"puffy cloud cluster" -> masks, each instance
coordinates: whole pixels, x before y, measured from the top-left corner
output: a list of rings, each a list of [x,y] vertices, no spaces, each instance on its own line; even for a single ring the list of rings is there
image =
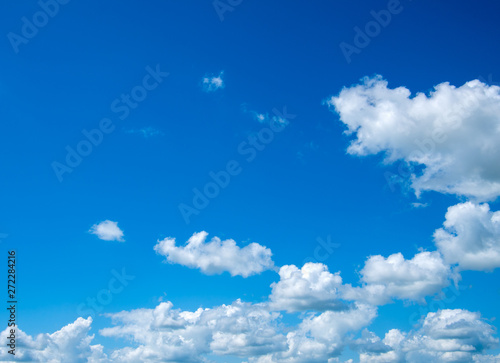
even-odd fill
[[[404,256],[400,253],[393,254],[386,258],[379,255],[369,257],[361,271],[361,280],[365,284],[361,287],[346,286],[344,293],[345,299],[363,301],[378,305],[390,302],[392,298],[424,302],[424,297],[436,294],[450,284],[450,278],[454,277],[449,266],[442,259],[441,255],[437,252],[421,252],[409,260],[405,260]]]
[[[280,279],[277,283],[272,283],[272,293],[270,297],[271,303],[274,308],[278,310],[286,310],[289,312],[311,310],[336,310],[343,306],[339,299],[340,289],[342,286],[342,279],[339,273],[333,274],[329,272],[326,265],[319,263],[307,263],[300,269],[293,265],[288,265],[281,267],[279,271]]]
[[[355,332],[370,324],[377,314],[376,310],[373,306],[362,304],[356,304],[356,306],[350,309],[339,311],[327,311],[319,315],[309,317],[303,320],[295,330],[286,335],[287,343],[286,350],[276,352],[259,357],[251,357],[248,362],[255,363],[315,363],[334,362],[341,353],[343,349],[351,340],[349,333]]]
[[[295,328],[286,328],[279,322],[281,315],[270,310],[266,304],[258,304],[254,305],[237,300],[230,305],[224,305],[209,309],[198,309],[195,313],[172,309],[170,302],[160,304],[154,309],[143,309],[109,315],[116,326],[100,330],[101,334],[108,337],[126,338],[137,344],[136,348],[128,347],[114,351],[110,356],[112,362],[156,362],[161,361],[194,362],[204,361],[207,354],[248,358],[250,362],[325,362],[329,359],[338,356],[348,341],[348,333],[357,331],[370,323],[376,315],[376,310],[373,306],[359,304],[350,309],[342,311],[328,311],[321,314],[307,317]]]
[[[227,271],[233,276],[239,275],[245,277],[263,272],[274,268],[274,264],[272,260],[272,253],[270,249],[256,243],[252,243],[242,248],[238,247],[235,241],[230,239],[222,241],[215,236],[210,242],[206,242],[207,232],[203,231],[192,235],[184,247],[177,247],[175,238],[167,238],[158,242],[154,248],[157,253],[166,257],[167,262],[183,265],[192,268],[197,268],[206,274],[220,274]]]
[[[90,345],[94,335],[89,335],[91,318],[78,320],[55,333],[42,335],[34,339],[25,335],[20,336],[22,354],[17,356],[36,362],[87,362],[94,363],[161,362],[208,362],[210,355],[239,357],[252,362],[300,363],[313,362],[334,362],[357,331],[370,324],[377,314],[376,306],[360,303],[349,304],[339,309],[339,290],[342,284],[339,274],[331,274],[324,264],[308,263],[300,269],[292,265],[280,268],[280,281],[274,284],[270,301],[258,304],[245,303],[238,299],[231,304],[190,311],[174,309],[172,302],[162,302],[153,309],[138,309],[105,315],[112,321],[111,326],[99,330],[101,336],[119,339],[127,343],[124,347],[105,353],[101,345]],[[303,315],[300,324],[289,326],[284,324],[279,310],[300,311],[311,310],[308,315]],[[0,348],[0,358],[8,357],[6,349]]]
[[[357,348],[360,352],[360,363],[393,362],[406,362],[410,363],[431,362],[489,362],[498,361],[498,357],[483,355],[484,350],[492,348],[498,343],[498,339],[494,337],[494,330],[491,325],[482,320],[479,314],[459,309],[451,310],[447,309],[428,314],[424,320],[422,326],[416,331],[405,334],[396,329],[390,330],[382,341],[372,333],[366,332],[364,337],[356,342]]]
[[[281,314],[272,311],[267,304],[250,304],[238,300],[229,305],[223,305],[208,309],[200,308],[193,312],[174,309],[171,302],[163,302],[152,309],[139,309],[106,315],[112,319],[113,326],[100,330],[101,335],[126,341],[127,347],[116,349],[105,354],[101,345],[91,345],[94,335],[89,335],[92,319],[79,318],[73,323],[52,334],[40,334],[35,339],[18,330],[16,360],[47,363],[76,362],[98,363],[209,362],[209,355],[223,357],[236,356],[247,360],[251,363],[290,363],[339,362],[339,356],[347,345],[359,352],[359,361],[363,363],[385,362],[406,362],[410,363],[433,362],[497,362],[499,357],[483,354],[485,350],[492,348],[499,342],[494,336],[494,329],[476,313],[463,310],[441,310],[427,315],[419,329],[408,334],[392,328],[382,339],[365,329],[360,339],[356,339],[356,333],[370,324],[377,315],[376,308],[370,305],[358,303],[348,309],[340,311],[328,311],[307,316],[295,327],[287,327],[281,321]],[[12,361],[6,347],[0,347],[0,361]],[[7,340],[8,333],[7,329],[0,333],[0,338]]]
[[[487,85],[477,80],[470,81],[457,88],[447,83],[438,84],[428,96],[420,92],[412,98],[411,93],[406,87],[389,88],[387,82],[378,76],[374,78],[365,78],[362,84],[343,89],[338,96],[332,97],[325,102],[340,116],[340,120],[346,125],[348,134],[354,134],[355,138],[347,149],[348,153],[360,156],[385,152],[387,162],[393,162],[399,159],[423,167],[422,173],[412,173],[411,179],[412,186],[418,195],[421,191],[429,190],[466,196],[482,201],[493,200],[500,195],[500,103],[500,87]]]
[[[90,345],[95,335],[89,335],[92,321],[90,317],[86,319],[79,318],[74,322],[51,334],[41,334],[34,338],[26,334],[18,328],[16,328],[16,342],[15,361],[39,362],[50,363],[73,362],[83,362],[94,363],[105,362],[107,358],[101,345]],[[0,361],[12,361],[13,355],[7,352],[11,349],[3,343],[0,347]],[[11,328],[6,328],[0,335],[1,342],[7,342]]]
[[[339,273],[331,274],[325,265],[318,263],[307,263],[300,269],[292,265],[280,268],[280,280],[272,285],[272,292],[268,302],[256,304],[246,303],[238,299],[231,304],[190,311],[174,309],[172,302],[162,302],[153,309],[138,309],[105,315],[112,320],[112,325],[98,331],[102,336],[120,339],[128,344],[105,354],[101,345],[90,345],[94,336],[89,334],[92,319],[78,319],[54,334],[42,334],[35,338],[18,331],[19,348],[18,357],[28,361],[53,363],[58,362],[120,363],[145,362],[209,362],[209,356],[246,358],[249,363],[282,363],[337,362],[345,347],[349,345],[360,352],[360,362],[493,362],[498,358],[482,354],[497,343],[493,328],[481,319],[479,314],[463,310],[442,310],[427,315],[421,327],[416,332],[404,333],[393,328],[382,340],[366,329],[358,340],[357,333],[369,325],[377,315],[376,305],[359,302],[340,305],[351,286],[343,286]],[[387,257],[373,256],[368,259],[361,273],[365,286],[380,286],[384,292],[376,298],[386,301],[390,297],[416,299],[436,291],[447,279],[449,268],[443,264],[438,253],[423,252],[406,261],[400,253]],[[280,310],[295,311],[311,311],[295,326],[288,326],[282,322]],[[7,348],[0,347],[0,359],[8,359]],[[437,275],[436,283],[432,283],[431,274]],[[8,332],[7,328],[0,337],[6,339]]]
[[[385,257],[378,255],[369,257],[360,273],[362,285],[357,287],[350,284],[344,284],[339,272],[332,274],[326,265],[319,263],[307,263],[300,269],[294,265],[284,265],[279,270],[280,280],[271,284],[272,292],[269,298],[271,307],[276,310],[284,310],[288,312],[309,311],[343,310],[348,307],[348,301],[355,301],[375,305],[384,305],[395,299],[423,303],[426,297],[439,293],[444,288],[450,285],[452,279],[458,281],[459,277],[444,260],[438,251],[432,252],[421,252],[415,255],[412,259],[406,260],[402,254],[398,253]]]
[[[34,361],[45,361],[48,355],[67,361],[78,361],[82,357],[90,362],[156,362],[161,361],[208,362],[210,356],[234,356],[247,359],[249,363],[274,363],[337,362],[345,346],[349,345],[360,351],[359,362],[494,362],[499,358],[482,353],[497,343],[492,326],[481,320],[479,314],[461,310],[442,310],[427,315],[420,329],[406,334],[396,329],[390,330],[382,340],[366,330],[360,339],[355,339],[359,331],[370,324],[377,314],[376,305],[383,305],[396,299],[423,302],[426,296],[437,294],[453,280],[459,278],[450,265],[457,264],[460,269],[488,270],[499,266],[499,212],[491,212],[486,204],[479,205],[467,202],[449,208],[443,228],[437,230],[434,236],[438,251],[417,253],[412,259],[405,259],[401,252],[386,257],[378,255],[368,257],[360,273],[361,286],[344,285],[339,273],[330,273],[326,265],[319,263],[306,263],[302,268],[292,265],[282,266],[279,270],[279,281],[271,284],[272,291],[267,302],[259,304],[244,303],[238,300],[231,304],[192,312],[174,309],[171,302],[162,303],[153,309],[141,309],[110,314],[114,326],[102,329],[99,334],[108,337],[120,338],[133,343],[104,355],[102,346],[90,344],[93,336],[89,336],[90,320],[80,319],[62,329],[70,342],[66,343],[59,332],[34,338],[23,336],[29,349],[24,351],[24,356]],[[156,252],[166,257],[167,262],[197,268],[208,274],[227,272],[245,277],[274,268],[270,250],[256,243],[241,248],[232,240],[221,241],[217,236],[207,242],[207,232],[193,234],[184,247],[177,247],[174,238],[166,238],[155,246]],[[282,323],[279,311],[302,312],[300,324],[288,327]]]
[[[172,308],[172,303],[168,302],[161,303],[155,309],[142,309],[109,314],[115,326],[100,330],[101,334],[108,337],[125,338],[134,342],[137,347],[128,347],[114,351],[111,356],[112,360],[118,362],[156,362],[161,361],[200,362],[202,356],[209,353],[220,355],[232,355],[244,357],[263,354],[284,348],[286,344],[285,336],[279,334],[277,320],[281,315],[276,312],[271,312],[263,305],[254,305],[237,300],[233,304],[219,306],[212,309],[199,309],[194,312],[183,311]]]
[[[447,263],[454,264],[458,264],[459,270],[470,270],[487,271],[500,267],[500,211],[492,212],[487,204],[476,205],[470,202],[466,202],[448,208],[442,228],[435,231],[434,235],[435,243],[443,255]]]

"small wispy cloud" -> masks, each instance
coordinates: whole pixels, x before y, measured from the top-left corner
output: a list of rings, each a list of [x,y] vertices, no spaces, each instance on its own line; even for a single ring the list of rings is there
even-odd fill
[[[146,138],[157,136],[163,136],[164,134],[163,132],[159,130],[152,127],[144,127],[146,128],[136,129],[131,129],[124,131],[127,133],[134,134],[138,134]]]
[[[413,204],[412,202],[412,207],[415,208],[424,208],[428,206],[428,203],[424,203],[414,202]]]
[[[90,228],[89,233],[97,235],[98,239],[109,241],[117,241],[122,242],[126,241],[123,238],[124,234],[122,230],[118,227],[117,222],[106,220],[96,224],[95,224]]]
[[[250,114],[253,119],[258,122],[262,124],[268,124],[272,122],[276,123],[277,124],[286,126],[289,124],[288,120],[287,120],[282,117],[276,115],[272,115],[272,116],[267,113],[261,113],[254,110],[249,109],[247,104],[243,103],[241,106],[243,113],[247,113]]]
[[[255,112],[255,116],[254,114],[255,119],[261,123],[265,122],[266,119],[268,119],[268,115],[266,114],[259,114]]]
[[[217,76],[213,75],[207,75],[203,77],[202,82],[202,86],[204,91],[207,92],[213,92],[219,89],[223,89],[225,86],[224,82],[222,78],[224,71],[221,71]]]

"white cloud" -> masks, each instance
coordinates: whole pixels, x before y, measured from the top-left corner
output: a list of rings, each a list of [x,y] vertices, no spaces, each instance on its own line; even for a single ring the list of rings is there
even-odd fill
[[[84,362],[92,363],[105,362],[107,358],[101,345],[90,345],[95,335],[88,335],[91,327],[92,320],[90,317],[87,319],[79,318],[74,322],[51,334],[41,334],[34,338],[26,334],[18,328],[16,330],[16,357],[15,361],[24,361],[50,363],[71,362]],[[3,344],[0,347],[0,361],[12,361],[12,355],[7,352],[10,348]],[[0,338],[6,343],[10,328],[7,328],[0,333]]]
[[[339,273],[331,274],[326,265],[319,263],[307,263],[300,269],[293,265],[288,265],[281,267],[279,271],[280,281],[271,285],[272,289],[272,294],[270,295],[271,305],[275,310],[286,310],[290,312],[296,311],[313,310],[317,310],[321,311],[331,309],[339,309],[345,305],[339,301],[339,290],[342,285],[342,280]]]
[[[401,343],[405,338],[405,334],[396,329],[392,329],[386,334],[384,339],[382,340],[373,333],[365,329],[362,334],[361,338],[356,340],[351,344],[356,350],[360,352],[360,362],[381,363],[398,362],[402,362],[400,356],[399,347]]]
[[[494,357],[482,354],[484,350],[492,348],[498,343],[498,339],[493,336],[494,332],[492,326],[482,320],[479,314],[460,309],[450,310],[449,309],[427,314],[422,326],[416,331],[408,334],[404,334],[395,329],[388,332],[382,342],[376,337],[370,341],[366,339],[357,342],[360,352],[360,363],[393,362],[421,363],[426,362],[487,362]]]
[[[257,304],[245,303],[238,299],[231,304],[190,311],[174,309],[172,302],[163,302],[152,309],[140,309],[104,315],[112,319],[112,325],[98,331],[102,336],[117,339],[118,347],[105,352],[102,345],[90,345],[95,335],[89,335],[92,319],[79,318],[73,323],[52,334],[41,334],[34,338],[17,329],[17,360],[45,363],[74,362],[102,363],[209,362],[208,356],[213,355],[220,357],[234,356],[246,359],[252,363],[327,363],[339,362],[339,357],[347,345],[360,352],[360,362],[406,362],[410,363],[433,362],[493,362],[498,358],[482,354],[499,342],[494,336],[494,329],[480,318],[479,314],[461,310],[444,310],[428,314],[418,330],[408,333],[403,333],[396,329],[390,330],[382,341],[373,333],[364,330],[361,339],[355,339],[357,332],[369,325],[377,315],[377,309],[371,305],[356,303],[349,309],[305,316],[301,322],[294,326],[287,326],[282,323],[280,313],[272,311],[266,303]],[[0,360],[9,362],[8,346],[0,346]],[[0,333],[0,338],[7,342],[8,328]]]
[[[123,231],[119,228],[117,223],[109,220],[105,220],[97,224],[94,224],[89,231],[91,233],[97,235],[99,239],[109,241],[118,241],[122,242],[124,241],[123,237],[124,235]]]
[[[451,264],[458,264],[459,270],[469,270],[488,271],[500,267],[500,211],[492,212],[487,204],[476,205],[470,202],[466,202],[448,208],[442,228],[435,231],[434,235],[435,243],[447,262]]]
[[[233,276],[239,275],[246,277],[263,272],[274,268],[274,264],[271,257],[272,253],[270,249],[256,243],[252,243],[242,248],[238,247],[235,241],[230,239],[222,241],[217,237],[212,238],[211,242],[205,242],[208,233],[204,231],[193,234],[184,247],[177,247],[175,238],[167,238],[158,242],[154,248],[157,253],[166,257],[166,261],[170,263],[180,264],[192,268],[199,268],[203,273],[210,274],[220,274],[227,270]]]
[[[411,260],[405,260],[404,256],[400,253],[393,254],[386,258],[379,255],[369,257],[361,271],[361,280],[365,284],[361,287],[352,287],[348,284],[344,290],[343,297],[350,300],[365,301],[376,305],[388,303],[392,298],[422,302],[426,296],[432,295],[437,293],[450,284],[450,278],[454,277],[451,272],[449,265],[445,264],[439,252],[422,252],[417,254]]]
[[[222,71],[216,76],[212,75],[203,77],[202,82],[203,90],[206,92],[213,92],[219,89],[223,89],[225,86],[224,82],[222,78],[224,72]]]
[[[357,304],[354,308],[341,311],[327,311],[317,316],[312,316],[304,319],[295,330],[287,334],[287,349],[260,357],[249,359],[253,363],[293,363],[334,362],[336,357],[340,355],[345,346],[350,340],[349,333],[357,331],[370,324],[377,314],[375,307],[363,304]]]
[[[162,303],[154,309],[144,309],[122,312],[108,315],[116,326],[109,328],[102,329],[101,334],[108,337],[125,338],[134,342],[137,348],[129,347],[117,350],[110,356],[115,362],[133,362],[142,361],[149,362],[168,361],[197,362],[204,361],[203,355],[211,353],[222,356],[231,355],[243,357],[266,354],[273,351],[285,349],[286,340],[284,335],[280,334],[277,320],[281,315],[275,312],[271,312],[262,304],[254,305],[237,300],[230,305],[224,305],[209,309],[199,309],[194,312],[183,311],[172,308],[172,303],[168,302]]]
[[[482,363],[496,363],[500,362],[500,354],[495,356],[489,355],[474,355],[473,358],[473,362]]]
[[[411,204],[413,208],[417,208],[416,209],[420,208],[424,208],[428,207],[428,203],[423,203],[415,202]]]
[[[237,300],[231,304],[190,312],[173,309],[170,302],[160,304],[154,309],[142,309],[108,315],[116,326],[100,330],[101,334],[107,337],[124,338],[135,343],[136,348],[128,347],[114,351],[110,356],[113,362],[134,362],[138,359],[145,362],[168,361],[197,362],[205,361],[204,357],[208,354],[223,356],[231,355],[246,358],[251,362],[277,362],[287,363],[332,362],[334,357],[338,356],[349,341],[349,334],[356,331],[369,324],[376,317],[376,309],[372,306],[359,304],[351,309],[338,312],[328,311],[321,314],[307,317],[296,327],[285,328],[279,321],[281,317],[279,313],[270,311],[266,304],[250,304]]]
[[[500,87],[487,85],[477,80],[468,82],[459,88],[446,83],[439,84],[428,96],[420,93],[413,97],[408,89],[403,87],[392,89],[387,87],[388,83],[379,76],[374,78],[365,78],[362,84],[343,89],[338,96],[329,98],[326,103],[338,113],[342,122],[347,126],[347,134],[355,134],[355,138],[347,149],[348,153],[360,156],[384,152],[389,163],[400,159],[412,164],[423,166],[423,173],[412,173],[411,180],[412,186],[418,195],[423,191],[429,190],[466,196],[484,201],[493,200],[500,195],[500,103]]]

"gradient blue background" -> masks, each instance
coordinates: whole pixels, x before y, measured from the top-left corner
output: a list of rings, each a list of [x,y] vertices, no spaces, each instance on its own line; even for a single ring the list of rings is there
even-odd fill
[[[354,28],[371,20],[370,10],[387,9],[387,1],[244,1],[220,21],[211,1],[71,1],[16,54],[7,38],[7,32],[20,33],[22,16],[30,18],[40,8],[35,1],[2,3],[0,14],[0,66],[0,152],[3,160],[0,170],[0,232],[9,235],[0,244],[2,253],[15,248],[18,256],[19,325],[28,335],[57,330],[78,318],[77,306],[107,286],[112,269],[125,270],[136,277],[102,312],[155,306],[162,295],[178,308],[193,309],[231,302],[238,298],[255,302],[265,300],[277,275],[272,271],[248,278],[202,275],[199,271],[165,264],[153,250],[156,241],[172,235],[181,244],[195,232],[206,230],[213,236],[235,239],[241,246],[253,241],[271,248],[276,265],[298,264],[314,253],[317,237],[329,237],[341,245],[325,262],[331,271],[341,271],[344,281],[357,284],[359,271],[368,255],[402,252],[409,259],[422,247],[433,250],[432,232],[442,224],[447,207],[457,203],[457,198],[429,192],[422,197],[428,208],[411,208],[416,196],[388,186],[383,174],[398,167],[381,165],[381,157],[354,158],[344,153],[349,141],[340,122],[321,102],[367,75],[382,74],[391,87],[406,86],[413,92],[429,92],[434,85],[446,81],[457,86],[479,77],[490,82],[500,81],[498,1],[402,1],[403,11],[348,64],[340,51],[339,42],[353,42]],[[498,314],[500,271],[488,274],[464,272],[461,295],[445,307],[478,311],[491,320]],[[262,127],[244,108],[270,114],[284,106],[297,117],[250,164],[236,151],[239,144]],[[179,203],[191,203],[193,187],[202,188],[209,180],[209,172],[222,170],[231,158],[240,161],[243,171],[187,226],[178,209]],[[74,147],[82,138],[81,130],[95,128],[103,117],[110,117],[118,127],[60,183],[51,168],[52,161],[64,161],[67,145]],[[110,111],[110,102],[141,83],[146,67],[158,65],[171,74],[123,121]],[[391,328],[411,329],[410,317],[421,307],[400,302],[379,308],[379,315],[370,329],[381,335]],[[87,232],[90,226],[105,219],[117,221],[125,233],[126,243],[102,241]],[[224,71],[225,88],[213,93],[202,92],[201,77]],[[146,138],[126,130],[154,127],[164,135]],[[96,317],[93,332],[109,323],[104,317]],[[95,342],[113,343],[96,334]],[[500,203],[491,203],[492,210],[498,210]]]

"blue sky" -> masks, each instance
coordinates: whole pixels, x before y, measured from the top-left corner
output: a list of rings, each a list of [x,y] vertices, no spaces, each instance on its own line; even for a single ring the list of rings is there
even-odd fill
[[[0,171],[2,251],[17,250],[18,327],[28,335],[51,334],[76,321],[70,328],[94,336],[91,345],[104,345],[102,358],[75,358],[63,349],[50,355],[62,361],[112,361],[112,353],[148,346],[137,337],[126,341],[113,327],[109,314],[124,312],[132,317],[138,309],[156,309],[167,301],[183,311],[229,306],[240,298],[245,308],[280,314],[276,338],[292,330],[321,345],[323,354],[303,361],[369,361],[379,354],[417,362],[424,348],[411,346],[411,337],[432,336],[418,322],[417,313],[428,325],[455,321],[493,331],[486,342],[472,329],[466,334],[478,357],[499,355],[496,339],[500,244],[499,209],[499,126],[498,4],[484,1],[396,1],[262,2],[240,1],[56,2],[3,3],[0,26],[3,33],[0,87],[0,103],[2,167]],[[252,350],[250,340],[238,351],[223,347],[223,342],[195,349],[179,346],[180,351],[190,351],[197,356],[177,355],[152,346],[153,355],[138,352],[135,361],[176,361],[255,362],[268,357],[270,362],[301,362],[289,344],[269,338],[269,350]],[[89,298],[96,298],[123,269],[132,279],[92,316],[92,325],[82,311]],[[192,207],[195,190],[203,191],[213,180],[212,176],[229,168],[234,172],[205,207],[186,217],[182,205]],[[355,328],[325,337],[305,328],[322,319],[338,321],[336,314],[344,314]],[[407,336],[398,348],[385,342],[383,354],[365,337],[373,332],[381,340],[393,328]],[[295,266],[310,294],[286,290],[301,284],[287,279],[284,266]],[[189,250],[182,247],[195,233],[207,231],[207,239]],[[460,288],[457,298],[440,300],[439,293],[453,290],[454,279]],[[78,144],[85,155],[68,166],[68,147],[78,153]],[[43,349],[31,347],[26,357],[44,362]],[[327,240],[334,246],[319,262],[316,252]],[[326,280],[316,294],[309,276],[317,274]],[[355,47],[360,41],[363,46],[346,58],[342,44]],[[236,247],[216,242],[210,247],[212,237],[235,241]],[[473,359],[458,349],[449,354],[456,359]],[[384,290],[376,299],[370,295],[370,285]],[[402,263],[387,259],[398,252],[404,256]],[[435,128],[445,133],[445,141],[436,141]],[[381,26],[374,13],[390,15]],[[344,309],[330,307],[332,301],[343,301]],[[386,272],[394,265],[401,280]],[[93,146],[84,134],[98,135]],[[2,346],[1,361],[11,359]],[[437,353],[428,359],[445,359]],[[343,283],[334,281],[338,271]],[[412,260],[418,254],[423,265]],[[299,306],[287,306],[294,298]]]

